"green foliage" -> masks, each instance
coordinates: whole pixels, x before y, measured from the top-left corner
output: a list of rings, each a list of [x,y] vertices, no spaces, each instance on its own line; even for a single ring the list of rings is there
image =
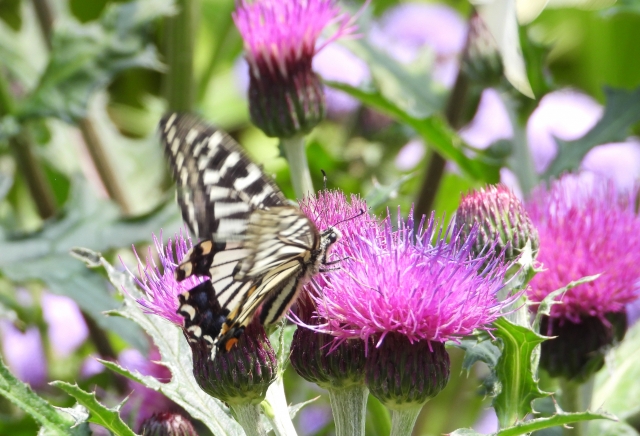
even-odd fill
[[[157,316],[150,316],[142,312],[141,307],[133,298],[143,298],[130,276],[115,269],[97,253],[87,249],[75,251],[77,257],[81,259],[90,267],[100,266],[105,269],[110,281],[121,292],[123,299],[123,306],[110,314],[122,316],[134,321],[150,335],[162,356],[162,364],[172,372],[171,382],[163,383],[152,377],[131,372],[112,362],[102,361],[104,365],[120,374],[162,393],[184,408],[192,417],[201,420],[215,435],[242,435],[239,425],[229,415],[228,409],[219,401],[207,395],[199,387],[192,373],[192,356],[190,348],[181,330],[167,321]]]
[[[73,384],[57,381],[52,383],[52,385],[64,391],[73,397],[90,412],[86,421],[98,424],[107,429],[117,436],[135,436],[135,434],[121,419],[119,413],[120,406],[110,409],[103,405],[97,400],[95,392],[93,393],[86,392],[79,388],[77,384]]]
[[[0,394],[29,414],[46,430],[47,434],[54,435],[81,435],[85,434],[81,428],[72,429],[76,423],[73,418],[63,411],[59,411],[48,402],[36,394],[25,384],[13,376],[9,371],[1,357],[0,358]]]
[[[16,116],[21,119],[36,117],[56,117],[70,122],[86,117],[89,99],[95,91],[105,87],[118,72],[133,68],[161,69],[156,47],[148,41],[146,28],[158,18],[173,12],[173,3],[169,0],[140,0],[127,3],[111,5],[97,23],[80,24],[69,17],[57,26],[52,38],[52,50],[50,60],[35,89],[22,104]]]

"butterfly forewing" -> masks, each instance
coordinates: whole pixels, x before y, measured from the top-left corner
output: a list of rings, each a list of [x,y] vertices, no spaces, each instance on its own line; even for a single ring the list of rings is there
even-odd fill
[[[233,239],[243,234],[252,210],[285,205],[286,201],[278,187],[265,175],[261,169],[248,158],[243,150],[228,134],[216,129],[194,116],[189,115],[171,114],[162,119],[160,125],[164,146],[170,162],[171,170],[178,186],[177,197],[184,220],[195,235],[201,238],[211,238],[216,234],[223,240]]]

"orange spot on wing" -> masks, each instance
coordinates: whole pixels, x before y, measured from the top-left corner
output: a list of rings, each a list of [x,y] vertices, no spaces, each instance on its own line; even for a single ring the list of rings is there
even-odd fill
[[[227,352],[231,350],[231,349],[238,341],[238,339],[236,338],[230,338],[225,344],[225,349]]]

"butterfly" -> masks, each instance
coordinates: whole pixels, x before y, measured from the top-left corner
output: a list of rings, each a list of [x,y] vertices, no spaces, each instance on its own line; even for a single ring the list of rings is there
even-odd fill
[[[179,296],[178,313],[184,317],[184,327],[188,340],[211,349],[210,359],[214,360],[217,350],[229,351],[261,308],[258,320],[266,327],[281,319],[295,301],[303,285],[317,273],[331,268],[337,261],[328,261],[329,250],[342,234],[332,226],[320,232],[309,218],[296,207],[290,204],[277,186],[229,135],[193,115],[173,113],[165,116],[160,123],[161,136],[177,188],[176,197],[188,229],[201,240],[184,257],[174,273],[178,282],[193,275],[211,278]]]

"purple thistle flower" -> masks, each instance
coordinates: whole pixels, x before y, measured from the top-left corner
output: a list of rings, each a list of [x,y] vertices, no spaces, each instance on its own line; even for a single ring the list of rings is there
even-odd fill
[[[287,77],[290,73],[289,68],[297,63],[310,62],[313,56],[331,41],[354,32],[355,28],[350,16],[341,12],[335,0],[259,0],[252,2],[242,0],[233,16],[234,21],[243,38],[247,59],[254,74],[266,73]],[[317,48],[316,43],[323,30],[334,22],[338,25],[338,29]]]
[[[622,194],[618,193],[614,183],[610,181],[596,180],[589,184],[584,184],[584,179],[565,176],[551,186],[549,190],[538,189],[527,203],[526,208],[539,233],[540,247],[538,259],[544,266],[545,270],[534,277],[528,295],[533,302],[540,302],[550,293],[575,280],[591,275],[602,274],[598,279],[575,287],[566,292],[562,298],[562,304],[553,305],[551,317],[567,319],[577,324],[584,317],[596,317],[605,322],[605,314],[625,311],[625,305],[637,299],[640,282],[640,220],[634,209],[638,192],[637,188]]]
[[[320,79],[312,70],[312,61],[315,54],[329,43],[340,37],[354,33],[355,28],[351,17],[341,12],[336,0],[257,0],[253,2],[242,0],[232,16],[244,41],[245,53],[249,66],[250,78],[249,93],[251,120],[269,136],[286,138],[309,131],[325,117],[325,99]],[[318,46],[317,41],[323,30],[333,24],[337,26],[336,30]]]
[[[159,239],[153,234],[155,250],[161,265],[162,269],[157,266],[149,246],[145,265],[141,261],[134,247],[134,252],[138,262],[138,277],[133,276],[137,284],[145,293],[146,298],[141,298],[136,300],[143,308],[145,313],[158,315],[179,326],[183,326],[183,318],[177,312],[179,303],[178,295],[193,288],[208,278],[192,276],[180,282],[176,281],[174,273],[179,261],[183,258],[192,246],[191,238],[185,239],[181,233],[174,236],[175,246],[169,238],[167,246],[163,245],[161,231]]]
[[[351,239],[349,250],[351,260],[344,262],[341,269],[330,274],[321,296],[315,296],[318,316],[327,322],[315,329],[341,339],[360,338],[368,342],[368,338],[375,338],[378,347],[387,335],[394,332],[405,336],[410,342],[427,341],[443,342],[457,339],[489,324],[500,316],[501,309],[512,301],[497,301],[496,293],[502,288],[506,267],[495,260],[488,263],[485,257],[473,259],[471,255],[475,239],[475,234],[462,242],[457,234],[447,243],[446,236],[450,229],[445,230],[431,217],[425,230],[415,235],[413,219],[409,218],[405,224],[399,216],[400,230],[393,232],[389,216],[382,231],[374,227],[366,229]],[[420,228],[426,223],[423,217]]]

